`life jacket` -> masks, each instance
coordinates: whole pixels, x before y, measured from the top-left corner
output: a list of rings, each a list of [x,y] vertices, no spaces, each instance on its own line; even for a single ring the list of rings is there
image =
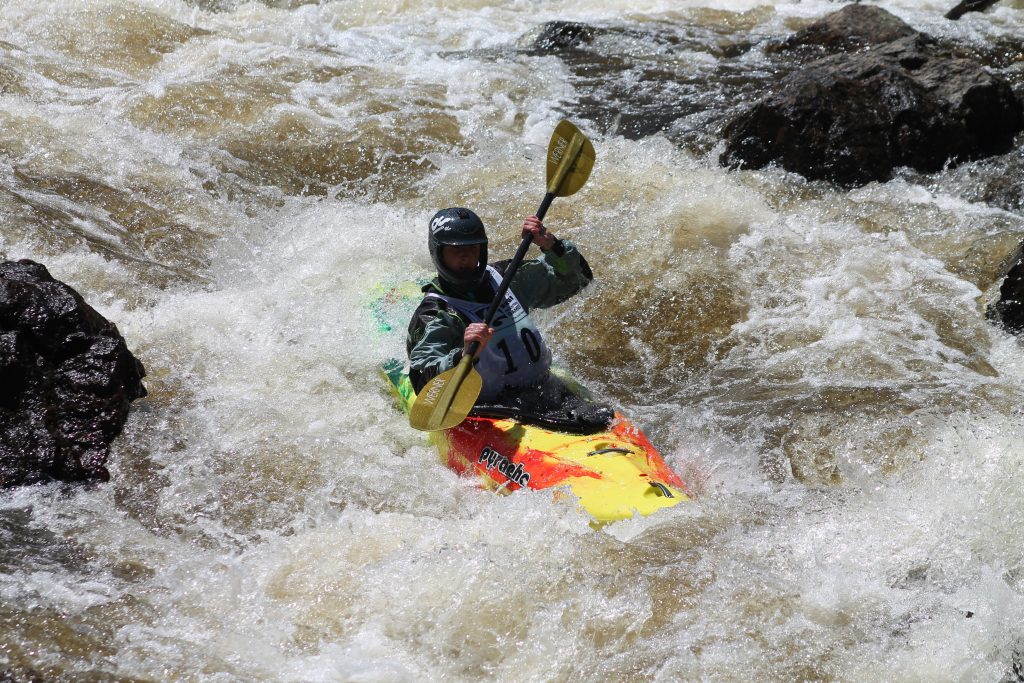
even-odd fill
[[[537,385],[546,380],[550,372],[551,354],[538,330],[521,304],[509,288],[506,292],[504,301],[499,305],[491,325],[495,331],[489,342],[480,353],[474,364],[484,383],[478,400],[485,402],[492,400],[508,387],[521,387]],[[491,302],[478,303],[430,292],[426,296],[441,299],[472,323],[483,322]],[[494,283],[495,292],[500,287],[501,277],[496,269],[487,265],[487,271]]]

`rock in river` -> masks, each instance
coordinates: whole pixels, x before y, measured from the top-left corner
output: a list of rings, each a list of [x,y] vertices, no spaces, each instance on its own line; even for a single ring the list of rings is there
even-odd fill
[[[806,49],[832,54],[842,52],[851,52],[872,45],[882,44],[919,34],[918,32],[890,12],[875,6],[852,4],[826,16],[794,34],[777,46],[768,48],[772,52],[788,52]]]
[[[992,73],[973,60],[954,57],[929,36],[898,25],[899,20],[878,7],[849,6],[788,40],[781,49],[816,44],[826,50],[868,45],[856,52],[835,54],[813,61],[784,77],[775,91],[729,123],[724,130],[727,145],[721,160],[726,165],[761,169],[772,162],[811,179],[823,179],[849,186],[890,179],[895,169],[905,165],[921,172],[936,172],[948,164],[1009,152],[1015,136],[1024,126],[1024,107],[1005,79]],[[838,33],[842,29],[856,31],[844,39]],[[876,43],[878,36],[893,37],[886,42]],[[870,29],[873,16],[878,30]]]
[[[1009,269],[1000,287],[999,299],[987,308],[987,318],[999,324],[1008,331],[1017,335],[1024,333],[1024,244],[1022,244],[1012,259],[1012,265]]]
[[[115,325],[99,314],[71,287],[54,279],[43,265],[28,260],[0,262],[0,488],[57,480],[70,482],[110,478],[105,467],[111,441],[122,431],[132,401],[147,394],[141,380],[146,375],[143,366],[130,352]]]

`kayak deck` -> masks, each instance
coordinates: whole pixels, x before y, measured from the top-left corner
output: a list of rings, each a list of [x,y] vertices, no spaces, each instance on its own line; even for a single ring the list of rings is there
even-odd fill
[[[502,492],[509,492],[522,488],[539,489],[566,486],[578,500],[579,505],[600,524],[629,518],[637,514],[646,515],[689,499],[683,482],[668,466],[644,434],[617,410],[607,431],[584,435],[568,434],[503,418],[470,417],[454,428],[430,433],[431,441],[437,446],[442,462],[458,473],[478,477],[484,487]],[[415,399],[415,394],[399,362],[394,359],[382,368],[406,413]]]

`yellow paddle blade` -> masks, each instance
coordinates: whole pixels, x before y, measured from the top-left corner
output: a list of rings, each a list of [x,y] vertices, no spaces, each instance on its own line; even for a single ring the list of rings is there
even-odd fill
[[[557,126],[550,140],[547,159],[547,170],[548,192],[560,197],[572,195],[584,185],[588,178],[596,158],[594,147],[587,137],[570,122],[564,119]]]
[[[465,356],[457,366],[436,376],[425,385],[419,393],[409,412],[409,422],[413,428],[423,431],[434,431],[447,429],[455,426],[462,422],[473,407],[482,388],[482,377],[473,367],[471,358]]]

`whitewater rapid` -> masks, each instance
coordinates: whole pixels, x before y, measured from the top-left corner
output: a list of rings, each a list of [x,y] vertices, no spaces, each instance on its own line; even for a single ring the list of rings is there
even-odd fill
[[[1021,150],[924,177],[908,174],[847,192],[778,171],[733,171],[717,165],[719,116],[745,104],[714,94],[722,70],[767,78],[763,45],[837,8],[832,2],[569,2],[236,2],[13,0],[0,13],[0,256],[38,260],[117,325],[147,370],[147,389],[112,452],[108,485],[34,487],[0,494],[0,678],[57,680],[366,681],[474,680],[541,681],[999,681],[1024,654],[1024,414],[1024,350],[983,316],[1008,258],[1024,236],[1021,206],[987,199],[1024,166]],[[595,531],[568,501],[538,491],[496,497],[444,468],[422,434],[409,429],[377,372],[382,360],[405,356],[403,335],[377,336],[367,303],[372,285],[429,274],[425,223],[438,207],[471,205],[487,223],[494,258],[511,256],[521,221],[542,199],[544,151],[554,124],[568,115],[593,139],[598,160],[585,189],[552,205],[545,224],[581,247],[597,278],[584,294],[536,317],[559,363],[632,416],[697,494],[693,503]],[[618,59],[689,74],[688,88],[652,92],[652,98],[693,98],[695,112],[662,134],[632,140],[576,113],[629,105],[601,99],[645,84],[635,68],[581,75],[559,57],[526,50],[541,24],[557,19],[629,30],[603,39]],[[919,30],[969,43],[1013,39],[1020,31],[1024,3],[1014,0],[949,23],[942,2],[879,2]],[[755,47],[736,57],[722,46],[748,42]],[[1021,60],[1005,71],[1020,82]]]

